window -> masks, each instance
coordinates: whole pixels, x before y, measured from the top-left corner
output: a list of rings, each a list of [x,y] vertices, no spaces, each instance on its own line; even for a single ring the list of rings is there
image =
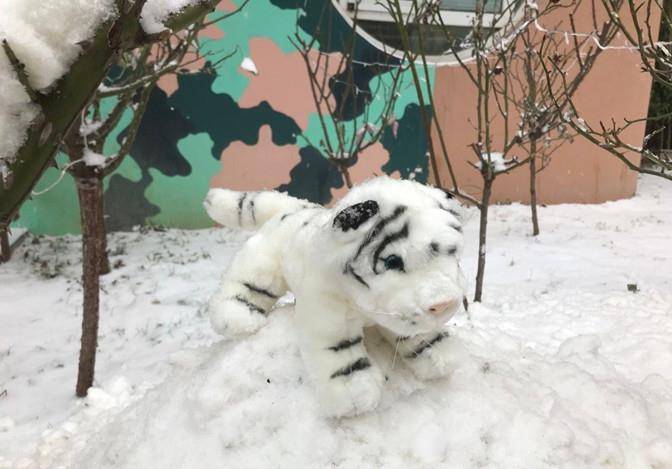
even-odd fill
[[[435,0],[439,9],[440,19],[435,17],[433,22],[408,24],[407,28],[409,35],[411,48],[415,53],[420,51],[420,33],[422,33],[422,42],[425,55],[443,55],[452,51],[454,41],[451,45],[451,39],[459,43],[471,32],[477,0]],[[341,7],[350,19],[357,18],[357,24],[372,37],[384,45],[397,49],[402,49],[402,41],[396,25],[386,7],[386,0],[337,0]],[[483,24],[488,25],[496,24],[503,15],[503,5],[506,0],[485,0]],[[407,0],[399,0],[402,13],[407,15],[413,7],[413,1]],[[424,0],[416,0],[421,4]]]

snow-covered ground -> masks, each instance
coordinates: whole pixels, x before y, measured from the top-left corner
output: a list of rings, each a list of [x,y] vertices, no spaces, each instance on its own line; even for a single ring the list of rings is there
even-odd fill
[[[0,267],[0,467],[155,468],[491,467],[496,468],[589,467],[672,468],[672,184],[644,177],[637,198],[592,206],[565,205],[541,208],[542,235],[531,238],[527,206],[512,205],[493,208],[484,304],[451,322],[456,368],[451,378],[427,383],[417,382],[375,334],[366,339],[376,358],[388,371],[389,380],[381,409],[368,415],[338,421],[322,419],[299,356],[291,323],[292,305],[276,309],[268,326],[246,340],[222,342],[211,331],[202,311],[224,268],[247,235],[220,229],[197,231],[139,231],[111,235],[113,272],[104,278],[97,385],[83,401],[73,398],[80,322],[79,239],[74,237],[27,239],[9,264]],[[477,219],[473,211],[467,227],[464,267],[470,279],[474,277]]]

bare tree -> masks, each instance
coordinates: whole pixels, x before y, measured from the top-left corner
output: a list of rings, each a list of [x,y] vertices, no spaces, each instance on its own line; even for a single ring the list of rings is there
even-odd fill
[[[75,180],[80,209],[83,253],[82,263],[83,305],[82,334],[76,392],[79,397],[86,396],[88,388],[93,384],[98,331],[100,275],[109,272],[110,266],[107,254],[107,234],[104,215],[103,180],[119,167],[131,149],[156,82],[164,75],[192,73],[185,67],[208,58],[210,71],[231,55],[219,57],[213,51],[202,55],[199,50],[198,35],[205,25],[205,20],[201,19],[181,32],[165,34],[160,41],[127,51],[119,56],[117,67],[124,72],[107,78],[95,91],[90,102],[79,115],[63,140],[61,149],[68,155],[70,161],[63,170],[70,174]],[[130,122],[124,131],[119,150],[113,155],[104,156],[103,147],[119,124],[123,116],[128,113],[132,115]],[[108,112],[102,111],[107,105],[113,102]]]
[[[566,142],[573,140],[574,135],[563,121],[562,116],[555,111],[552,98],[547,90],[556,88],[562,76],[559,72],[567,69],[569,64],[564,39],[539,32],[536,28],[528,27],[521,31],[516,47],[512,50],[510,64],[507,70],[513,83],[508,94],[514,113],[519,116],[516,135],[520,139],[516,151],[525,156],[524,161],[528,161],[530,204],[533,237],[540,233],[537,206],[537,175],[549,165],[553,154]],[[556,62],[565,62],[553,74],[547,75],[542,62],[548,58]],[[578,71],[573,81],[578,84],[586,75],[593,64]],[[528,6],[523,14],[528,18],[536,18],[536,9]],[[543,83],[548,79],[551,84],[550,88]],[[572,94],[579,87],[575,86]]]
[[[422,27],[417,29],[418,53],[411,52],[408,27],[413,24],[437,25],[446,37],[447,53],[451,53],[476,91],[475,114],[473,119],[474,139],[469,146],[476,160],[470,163],[482,177],[482,191],[478,200],[460,189],[447,151],[442,131],[432,104],[433,119],[440,149],[449,171],[451,185],[446,190],[478,207],[480,212],[478,260],[474,301],[481,301],[485,270],[488,215],[494,181],[499,176],[529,163],[531,176],[530,195],[534,199],[533,218],[534,231],[539,232],[536,208],[536,174],[553,151],[553,142],[560,144],[564,139],[565,127],[563,116],[573,96],[604,49],[590,44],[594,36],[603,44],[610,44],[617,30],[607,17],[600,27],[593,7],[594,31],[582,36],[573,35],[574,46],[582,52],[576,55],[574,47],[558,47],[559,42],[549,32],[538,26],[540,19],[563,11],[571,28],[575,29],[574,12],[582,5],[580,0],[564,4],[552,1],[540,8],[536,3],[510,3],[486,22],[484,0],[477,1],[471,28],[464,38],[456,38],[443,22],[437,2],[414,2],[411,10],[404,15],[399,0],[388,0],[388,9],[400,31],[405,57],[409,62],[421,62],[426,84],[429,76],[427,56],[424,52]],[[543,60],[550,60],[557,65],[554,73],[550,74],[542,66]],[[566,90],[566,99],[557,100],[551,90]],[[539,77],[541,69],[549,86],[539,87]],[[417,93],[421,96],[420,78],[415,78]],[[420,75],[413,63],[410,67],[415,77]],[[423,122],[427,129],[432,125],[426,117]],[[427,84],[427,95],[431,98],[432,93]],[[429,158],[436,158],[435,151]]]
[[[562,88],[551,93],[555,100],[557,109],[568,103],[568,112],[563,114],[565,121],[577,134],[603,149],[621,161],[631,170],[672,180],[672,160],[667,153],[648,144],[655,136],[671,126],[672,114],[667,109],[649,116],[631,116],[619,121],[613,118],[602,120],[595,124],[584,120],[568,92],[569,86],[565,83]],[[610,18],[610,22],[625,43],[611,46],[601,42],[602,49],[620,49],[631,50],[639,55],[642,71],[650,75],[654,85],[665,90],[672,90],[672,56],[669,32],[672,28],[672,4],[661,0],[647,0],[641,3],[630,0],[613,3],[607,0],[599,0]],[[633,142],[624,135],[633,126],[643,125],[648,122],[647,131],[642,142]],[[551,73],[557,67],[552,62],[546,65],[546,73]],[[665,33],[665,40],[658,40],[659,29]],[[580,51],[576,44],[573,49]],[[600,42],[598,37],[594,42]],[[637,163],[638,158],[642,164]]]
[[[386,128],[394,124],[395,120],[394,109],[406,67],[396,63],[361,63],[355,59],[355,50],[357,38],[357,16],[355,11],[352,27],[352,32],[338,57],[320,52],[316,47],[318,39],[316,34],[308,41],[298,31],[290,40],[303,59],[310,85],[311,94],[322,132],[321,140],[318,147],[304,135],[302,137],[312,146],[320,149],[339,170],[348,188],[353,187],[348,168],[354,164],[363,151],[380,141]],[[375,67],[377,73],[389,75],[383,79],[376,80],[375,88],[371,90],[363,90],[357,86],[355,74],[357,67]],[[362,104],[363,110],[360,116],[358,108]],[[331,7],[325,3],[325,8]],[[330,31],[326,37],[331,37]]]

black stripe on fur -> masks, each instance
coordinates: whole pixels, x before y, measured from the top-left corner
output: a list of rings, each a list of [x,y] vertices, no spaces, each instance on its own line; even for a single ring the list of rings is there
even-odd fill
[[[370,288],[369,284],[359,275],[355,272],[352,266],[349,263],[345,265],[344,272],[346,274],[352,275],[359,283],[368,288]]]
[[[254,198],[249,202],[248,207],[248,209],[251,215],[252,220],[253,224],[257,225],[256,224],[256,218],[255,207]],[[253,195],[256,196],[256,194]]]
[[[441,341],[445,338],[449,336],[449,333],[444,331],[438,334],[432,339],[428,341],[424,341],[416,348],[410,353],[405,358],[410,359],[416,358],[420,355],[425,351]]]
[[[249,193],[245,192],[240,196],[238,203],[238,223],[241,227],[242,225],[242,218],[243,206],[248,194]]]
[[[244,282],[243,284],[246,288],[252,292],[268,297],[272,299],[276,299],[279,297],[268,290],[265,289],[257,286],[250,283]]]
[[[384,218],[374,226],[362,243],[358,248],[356,253],[353,259],[357,259],[364,249],[367,246],[379,235],[388,224],[395,220],[399,217],[406,211],[407,207],[402,205],[396,207],[392,214]]]
[[[444,207],[441,203],[438,204],[439,208],[443,210],[448,212],[453,215],[456,219],[460,220],[460,214],[455,210],[451,208]]]
[[[373,269],[374,273],[378,274],[377,268],[377,264],[379,260],[380,255],[387,245],[398,240],[405,239],[409,236],[409,225],[407,221],[400,230],[396,232],[386,236],[380,243],[377,247],[374,253],[373,264]]]
[[[362,342],[363,338],[362,336],[358,336],[358,337],[346,339],[342,340],[335,345],[327,348],[330,350],[336,352],[346,349],[350,348]]]
[[[442,247],[436,242],[431,242],[429,246],[429,251],[431,256],[437,256],[441,254],[442,252]],[[446,254],[450,256],[454,256],[455,255],[457,251],[457,247],[453,246],[452,246],[445,249],[445,254]]]
[[[264,315],[266,315],[266,311],[262,308],[257,305],[256,305],[240,295],[236,295],[233,299],[248,307],[250,310],[258,313]]]
[[[320,211],[314,211],[313,213],[308,216],[308,218],[303,221],[301,225],[302,228],[308,226],[320,213]],[[311,208],[309,207],[308,207],[309,209]]]
[[[354,372],[366,369],[371,367],[371,363],[368,358],[362,357],[340,369],[334,372],[329,378],[333,379],[340,376],[348,376]]]

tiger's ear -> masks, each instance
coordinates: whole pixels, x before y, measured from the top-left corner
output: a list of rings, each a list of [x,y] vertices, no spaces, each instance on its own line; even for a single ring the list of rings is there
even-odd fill
[[[368,200],[347,207],[339,212],[334,219],[332,224],[333,228],[342,232],[355,231],[368,220],[378,214],[379,210],[379,206],[377,202],[373,200]]]

